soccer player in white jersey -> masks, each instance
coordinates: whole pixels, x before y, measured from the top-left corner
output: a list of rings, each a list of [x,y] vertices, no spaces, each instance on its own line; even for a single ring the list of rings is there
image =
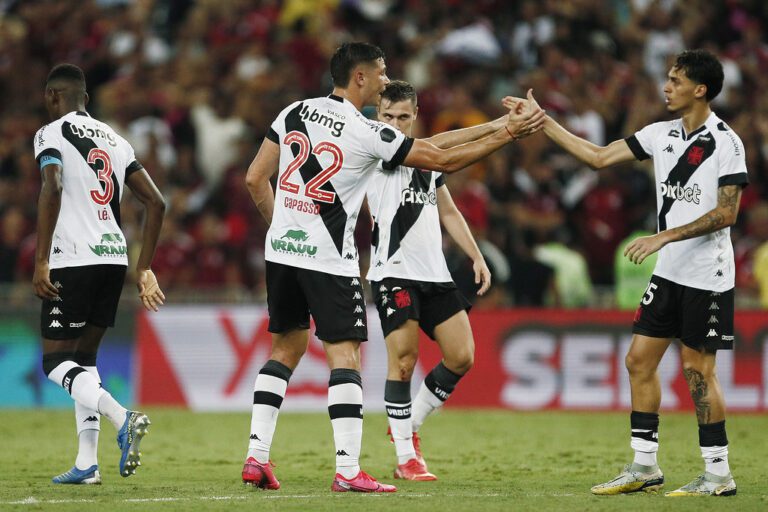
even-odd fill
[[[403,164],[424,169],[455,172],[499,149],[514,138],[538,129],[544,118],[543,111],[519,104],[504,126],[476,142],[443,150],[426,141],[413,139],[383,123],[366,119],[359,111],[363,106],[378,104],[378,98],[388,81],[383,53],[376,46],[358,42],[341,45],[331,59],[330,69],[334,87],[331,95],[292,103],[278,115],[247,172],[246,183],[259,211],[269,224],[265,249],[269,329],[273,333],[271,355],[255,380],[249,448],[242,474],[243,482],[267,489],[278,489],[280,485],[272,470],[269,455],[278,414],[291,375],[307,348],[310,312],[315,322],[317,337],[322,340],[330,370],[328,405],[335,440],[336,470],[331,489],[340,492],[394,492],[396,487],[380,483],[359,468],[362,431],[362,391],[359,344],[367,339],[366,315],[353,232],[368,182],[381,159],[393,168]],[[274,194],[269,179],[277,172],[277,190]]]
[[[107,125],[91,117],[85,109],[88,99],[84,74],[79,67],[63,63],[50,70],[45,89],[45,103],[53,122],[42,127],[34,137],[34,153],[42,173],[42,187],[38,202],[37,243],[33,284],[36,295],[42,299],[41,326],[43,342],[42,366],[49,379],[66,390],[74,400],[79,449],[74,468],[52,479],[55,484],[100,484],[101,480],[96,456],[101,415],[105,415],[118,431],[117,443],[120,450],[119,473],[125,477],[134,474],[140,463],[139,444],[150,422],[144,413],[126,410],[101,385],[96,363],[98,349],[107,327],[113,326],[128,264],[126,241],[120,227],[120,200],[126,184],[144,205],[146,212],[141,251],[137,265],[139,295],[145,308],[156,311],[165,298],[150,267],[160,231],[165,207],[163,198],[146,171],[136,159],[130,145]]]
[[[441,221],[451,236],[472,261],[479,295],[484,294],[491,282],[490,271],[464,219],[454,203],[441,174],[402,165],[391,171],[380,167],[369,184],[367,197],[374,224],[372,256],[367,278],[371,283],[387,346],[388,370],[384,396],[390,431],[398,461],[394,474],[395,478],[422,481],[436,480],[436,476],[429,472],[420,449],[419,429],[428,415],[440,408],[462,378],[473,365],[474,341],[467,314],[470,304],[453,282],[442,251]],[[409,135],[418,113],[416,92],[411,84],[397,80],[389,83],[382,94],[377,110],[378,119]],[[411,380],[418,355],[419,327],[440,346],[443,358],[426,376],[415,399],[411,402]],[[484,137],[503,126],[507,115],[489,123],[444,133],[425,139],[438,147],[447,148]]]
[[[617,478],[591,488],[594,494],[615,494],[638,491],[655,491],[663,486],[664,478],[657,462],[659,411],[661,395],[657,370],[660,360],[673,339],[680,339],[683,371],[695,406],[699,429],[699,442],[705,465],[705,472],[690,483],[670,492],[666,496],[687,496],[698,495],[726,496],[736,494],[736,486],[729,469],[724,397],[716,375],[716,350],[733,348],[734,280],[734,259],[729,227],[736,222],[742,188],[749,184],[742,141],[710,108],[710,103],[722,89],[723,71],[720,62],[707,51],[691,50],[678,55],[663,90],[668,111],[680,117],[674,120],[651,124],[629,137],[601,147],[574,136],[548,117],[543,130],[552,140],[585,163],[597,169],[633,160],[653,159],[657,194],[658,231],[655,235],[637,238],[626,247],[625,256],[637,264],[658,250],[659,255],[653,275],[636,313],[633,326],[633,338],[626,360],[631,386],[631,446],[635,452],[634,460]]]

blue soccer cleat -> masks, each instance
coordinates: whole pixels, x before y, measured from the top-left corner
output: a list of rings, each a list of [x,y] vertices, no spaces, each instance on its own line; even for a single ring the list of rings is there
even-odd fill
[[[137,468],[141,465],[139,447],[141,440],[148,432],[148,427],[151,423],[148,417],[143,413],[136,411],[127,411],[126,415],[126,419],[117,436],[117,443],[122,452],[119,465],[120,476],[127,477],[135,473]]]
[[[75,466],[66,472],[52,478],[52,482],[55,484],[86,484],[97,485],[102,483],[100,474],[98,470],[98,465],[94,465],[84,470],[80,470]]]

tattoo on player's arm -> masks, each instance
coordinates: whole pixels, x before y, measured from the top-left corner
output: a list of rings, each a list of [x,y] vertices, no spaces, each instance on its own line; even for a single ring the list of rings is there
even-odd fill
[[[710,423],[711,413],[711,406],[708,397],[708,387],[706,382],[702,373],[696,370],[689,368],[684,368],[683,372],[688,385],[691,396],[695,405],[697,418],[699,424],[706,424]]]
[[[719,210],[712,210],[698,219],[676,229],[678,237],[675,237],[679,240],[685,240],[713,232],[724,227],[725,221],[724,215]]]
[[[737,214],[741,192],[741,187],[738,185],[726,185],[718,188],[718,207],[726,209],[733,214]]]

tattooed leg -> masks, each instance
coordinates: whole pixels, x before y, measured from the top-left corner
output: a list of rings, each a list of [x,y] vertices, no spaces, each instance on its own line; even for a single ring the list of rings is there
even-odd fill
[[[696,351],[684,345],[681,353],[683,364],[683,371],[696,411],[697,419],[699,424],[708,424],[725,420],[725,406],[723,396],[715,370],[715,352]]]

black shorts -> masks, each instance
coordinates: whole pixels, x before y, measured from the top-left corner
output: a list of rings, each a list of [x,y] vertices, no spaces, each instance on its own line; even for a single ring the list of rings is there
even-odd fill
[[[85,266],[50,269],[50,281],[58,288],[59,296],[52,300],[43,300],[41,312],[41,331],[43,339],[68,340],[78,338],[86,324],[104,328],[114,326],[119,301],[125,280],[127,267],[122,265],[91,265]]]
[[[687,346],[697,350],[704,349],[710,351],[733,348],[734,338],[734,289],[723,292],[713,292],[681,285],[655,275],[653,275],[635,315],[632,333],[659,338],[678,338]]]
[[[268,331],[274,333],[281,333],[295,329],[308,329],[310,312],[316,324],[316,337],[327,342],[350,340],[367,341],[367,320],[364,293],[360,278],[341,276],[266,261],[266,275],[268,310],[270,315]]]
[[[468,311],[472,308],[469,302],[457,288],[454,282],[439,283],[418,281],[396,278],[387,278],[371,283],[383,331],[385,337],[405,323],[409,319],[417,320],[420,327],[431,339],[435,339],[434,331],[437,326],[447,320],[460,311]]]

